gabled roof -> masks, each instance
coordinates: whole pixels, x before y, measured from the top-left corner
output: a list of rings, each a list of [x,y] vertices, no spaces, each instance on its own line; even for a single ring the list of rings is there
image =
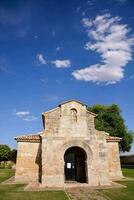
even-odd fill
[[[61,103],[58,105],[61,106],[62,105],[73,101],[78,103],[82,105],[87,107],[87,105],[77,100],[71,99],[73,100],[69,100]],[[92,112],[87,110],[87,112],[95,116],[96,116],[98,115]]]
[[[56,107],[50,110],[43,112],[42,115],[46,114],[44,113],[49,113],[54,111],[58,109],[60,106],[61,108],[61,105],[68,103],[73,101],[78,103],[84,106],[89,107],[87,105],[77,100],[71,99],[73,100],[70,100],[63,102],[58,105],[58,107]],[[98,115],[88,110],[86,111],[96,117]]]
[[[61,103],[58,105],[60,106],[67,103],[74,101],[84,106],[88,106],[80,101],[72,99],[73,100],[69,100]]]
[[[56,107],[52,109],[44,112],[41,114],[44,115],[45,113],[49,113],[54,111],[58,109],[60,107]]]

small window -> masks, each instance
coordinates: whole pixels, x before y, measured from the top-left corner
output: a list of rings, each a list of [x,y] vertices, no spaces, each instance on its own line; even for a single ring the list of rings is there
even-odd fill
[[[77,122],[77,110],[73,108],[72,110],[71,108],[71,121],[74,122],[72,123]]]

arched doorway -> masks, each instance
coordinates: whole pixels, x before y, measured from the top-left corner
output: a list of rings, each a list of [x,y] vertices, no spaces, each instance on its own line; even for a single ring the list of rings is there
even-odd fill
[[[86,164],[87,157],[86,153],[82,148],[75,146],[67,149],[64,155],[65,167],[64,165],[65,181],[74,181],[82,183],[86,183],[87,181],[87,162]]]

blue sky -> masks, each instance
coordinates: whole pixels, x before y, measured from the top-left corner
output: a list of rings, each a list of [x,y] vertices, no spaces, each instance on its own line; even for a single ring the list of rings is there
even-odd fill
[[[70,99],[77,99],[91,106],[98,103],[109,105],[114,103],[119,105],[122,111],[123,116],[129,129],[134,130],[133,118],[134,114],[133,104],[134,100],[134,94],[133,90],[134,86],[134,28],[134,1],[130,0],[86,0],[71,1],[57,0],[48,1],[40,0],[17,0],[11,1],[1,0],[0,3],[0,112],[0,143],[9,144],[12,148],[16,147],[15,136],[25,134],[34,133],[42,130],[41,113],[50,109],[56,106],[61,102]],[[131,152],[134,152],[134,148],[132,148]]]

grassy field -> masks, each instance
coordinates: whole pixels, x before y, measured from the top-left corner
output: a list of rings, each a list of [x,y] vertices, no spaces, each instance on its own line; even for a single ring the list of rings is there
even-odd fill
[[[64,191],[48,191],[32,192],[24,191],[24,185],[17,184],[15,185],[0,185],[0,200],[46,200],[68,200],[68,199]],[[86,200],[88,195],[89,198],[87,199],[92,200],[98,200],[102,199],[107,200],[134,200],[134,181],[129,181],[131,182],[121,182],[121,184],[123,184],[127,186],[127,188],[115,189],[100,190],[96,190],[92,191],[92,193],[86,191],[86,194],[83,195],[83,194],[80,196],[86,196]],[[0,169],[0,182],[1,182],[9,178],[14,175],[14,171],[7,169]],[[129,177],[134,178],[134,169],[123,169],[123,175]],[[74,198],[79,200],[83,200],[84,198]],[[78,194],[77,191],[75,192]],[[80,192],[79,189],[78,192]]]
[[[99,192],[103,193],[103,194],[106,198],[107,200],[107,196],[110,200],[134,200],[134,181],[129,181],[131,182],[122,182],[120,183],[127,186],[127,188],[118,189],[102,190]],[[123,173],[123,175],[130,178],[134,178],[134,169],[124,169],[126,168],[122,169]]]
[[[101,191],[106,198],[109,197],[110,200],[134,200],[134,182],[124,182],[123,184],[127,186],[127,188],[118,189],[114,189],[106,190]]]
[[[8,179],[14,175],[15,171],[10,169],[0,169],[0,183],[5,180]]]
[[[68,199],[64,191],[49,191],[33,192],[23,191],[24,187],[24,185],[17,184],[15,185],[0,185],[0,200],[33,200],[68,200]],[[6,169],[0,169],[0,182],[1,182],[9,178],[14,175],[14,171]]]
[[[23,187],[25,186],[21,185],[10,185],[4,186],[6,185],[2,186],[4,185],[0,186],[0,200],[68,200],[67,196],[66,195],[63,191],[47,191],[33,192],[23,191]]]
[[[125,176],[130,178],[134,178],[134,169],[132,169],[122,168],[123,174]]]

